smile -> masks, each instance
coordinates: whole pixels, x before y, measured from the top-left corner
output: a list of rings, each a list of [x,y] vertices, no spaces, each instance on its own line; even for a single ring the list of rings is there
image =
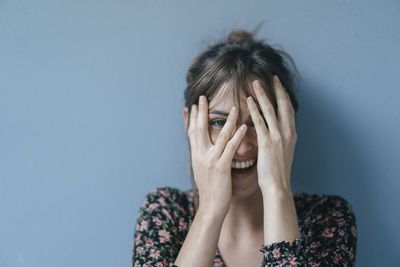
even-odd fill
[[[240,162],[237,162],[233,161],[231,167],[233,169],[244,169],[252,167],[255,164],[256,160],[257,159],[253,159],[249,160]]]

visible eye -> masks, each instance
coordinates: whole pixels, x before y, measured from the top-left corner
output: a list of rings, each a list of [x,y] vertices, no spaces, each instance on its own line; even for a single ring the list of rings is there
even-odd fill
[[[214,119],[216,120],[212,120],[210,123],[210,125],[215,125],[213,126],[221,127],[221,129],[224,125],[226,121],[227,120],[221,119]]]

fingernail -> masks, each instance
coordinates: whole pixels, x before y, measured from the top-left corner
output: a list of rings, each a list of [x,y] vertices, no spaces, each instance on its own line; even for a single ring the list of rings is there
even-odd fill
[[[244,124],[242,125],[241,125],[239,129],[243,131],[244,130],[246,129],[246,125]]]
[[[259,88],[260,86],[260,84],[258,80],[255,80],[254,83],[255,88]]]
[[[253,100],[251,96],[250,95],[247,99],[248,103],[252,104],[253,102]]]
[[[205,100],[204,101],[204,96],[202,95],[201,97],[200,95],[199,104],[204,104]]]
[[[279,82],[279,77],[276,75],[274,75],[273,78],[274,82]]]
[[[231,110],[230,114],[233,115],[235,114],[236,110],[235,106],[233,106]]]

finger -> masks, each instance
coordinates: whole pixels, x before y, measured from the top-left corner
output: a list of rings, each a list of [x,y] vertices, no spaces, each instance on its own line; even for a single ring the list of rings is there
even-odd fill
[[[195,129],[197,118],[197,108],[196,104],[193,104],[191,109],[190,116],[189,127],[188,132],[189,140],[192,147],[195,143],[195,139],[196,139],[194,135],[195,133]]]
[[[202,94],[199,99],[198,117],[197,120],[197,132],[199,140],[203,146],[207,147],[211,145],[211,143],[208,131],[208,105],[206,97]]]
[[[257,106],[254,101],[254,100],[250,95],[247,99],[247,103],[250,114],[256,130],[257,135],[259,139],[262,139],[263,137],[268,135],[269,131],[266,126],[265,122],[259,111]]]
[[[278,120],[281,126],[281,129],[285,131],[295,131],[295,117],[294,119],[295,114],[294,109],[290,100],[290,98],[288,94],[281,83],[278,76],[274,74],[274,88],[277,100],[278,112]]]
[[[276,116],[273,105],[272,104],[268,98],[259,81],[255,80],[253,83],[254,92],[255,92],[258,102],[259,103],[265,119],[268,125],[269,132],[272,136],[273,135],[279,134],[279,130]]]
[[[231,163],[234,155],[247,131],[247,126],[243,123],[235,133],[233,137],[229,140],[222,155],[221,156],[221,160]]]
[[[231,137],[232,137],[232,133],[237,120],[237,112],[235,106],[233,106],[228,116],[227,120],[222,129],[215,143],[214,149],[215,155],[218,159],[219,158],[225,148],[226,144]]]

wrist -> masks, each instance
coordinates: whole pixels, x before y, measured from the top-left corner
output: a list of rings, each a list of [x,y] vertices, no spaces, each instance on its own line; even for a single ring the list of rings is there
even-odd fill
[[[289,196],[292,197],[293,195],[290,185],[285,185],[271,184],[271,185],[260,187],[261,191],[263,196],[268,196],[281,197],[279,196],[285,197]]]
[[[226,212],[216,211],[218,210],[208,208],[200,205],[198,210],[196,213],[196,217],[200,220],[204,222],[217,223],[217,224],[220,223],[222,224],[225,218]]]

